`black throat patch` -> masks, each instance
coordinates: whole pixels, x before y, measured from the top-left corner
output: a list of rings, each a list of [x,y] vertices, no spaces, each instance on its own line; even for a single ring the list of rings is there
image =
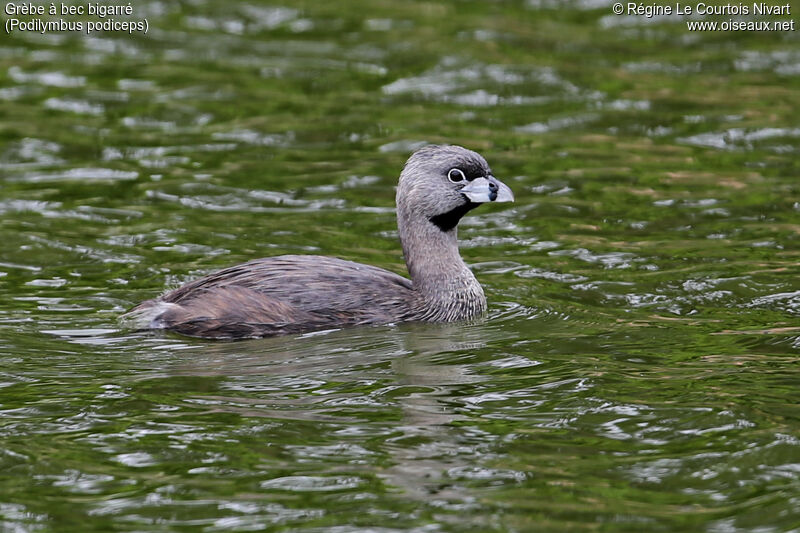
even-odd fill
[[[481,205],[467,200],[467,202],[455,208],[448,212],[431,217],[429,220],[438,227],[441,231],[446,232],[451,230],[456,227],[461,218],[469,211]]]

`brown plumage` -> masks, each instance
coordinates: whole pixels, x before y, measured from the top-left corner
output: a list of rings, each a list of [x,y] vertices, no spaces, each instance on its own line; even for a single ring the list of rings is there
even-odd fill
[[[122,317],[136,327],[168,329],[189,336],[225,339],[260,337],[366,324],[383,324],[401,321],[451,321],[475,318],[486,311],[486,301],[482,288],[461,258],[457,247],[456,224],[466,212],[484,202],[514,201],[510,189],[493,177],[487,163],[479,154],[457,146],[428,146],[412,154],[401,174],[397,192],[398,229],[411,280],[376,267],[330,257],[309,255],[289,255],[259,259],[224,269],[186,284],[155,299],[144,302]]]

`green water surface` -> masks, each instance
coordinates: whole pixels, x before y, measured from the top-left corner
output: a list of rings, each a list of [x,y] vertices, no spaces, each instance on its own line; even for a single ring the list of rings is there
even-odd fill
[[[690,32],[683,17],[616,16],[604,0],[297,2],[135,1],[133,20],[147,19],[148,33],[0,32],[0,531],[171,531],[424,532],[630,531],[777,532],[800,530],[800,32]],[[405,159],[416,146],[452,142],[480,151],[515,193],[516,203],[483,207],[469,214],[459,228],[463,255],[483,284],[490,303],[487,319],[471,324],[370,327],[233,343],[216,343],[120,328],[116,317],[136,303],[207,272],[254,258],[285,253],[329,254],[405,273],[395,225],[394,186]],[[800,19],[800,4],[790,13],[773,20]]]

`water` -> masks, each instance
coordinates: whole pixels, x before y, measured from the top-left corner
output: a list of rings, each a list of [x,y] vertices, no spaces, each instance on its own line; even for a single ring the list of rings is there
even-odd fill
[[[2,33],[0,40],[0,466],[0,524],[3,531],[760,531],[800,531],[800,410],[798,406],[800,184],[800,57],[797,32],[689,32],[677,18],[614,16],[607,2],[275,3],[198,1],[185,3],[137,2],[135,18],[148,18],[148,35]],[[324,253],[404,272],[393,212],[394,183],[408,152],[425,142],[452,142],[481,151],[516,195],[516,204],[476,209],[461,224],[462,252],[484,285],[491,306],[487,318],[474,324],[386,326],[232,343],[216,343],[121,329],[115,318],[132,305],[196,276],[252,258],[285,253]]]

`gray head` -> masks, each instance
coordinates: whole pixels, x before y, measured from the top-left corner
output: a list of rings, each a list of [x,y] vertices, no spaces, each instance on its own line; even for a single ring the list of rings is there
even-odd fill
[[[480,204],[490,202],[510,202],[514,200],[511,189],[494,177],[488,163],[480,154],[462,147],[453,145],[431,145],[418,150],[410,156],[401,174],[397,191],[397,201],[399,218],[408,221],[412,219],[425,219],[446,233],[454,229],[463,215]]]

